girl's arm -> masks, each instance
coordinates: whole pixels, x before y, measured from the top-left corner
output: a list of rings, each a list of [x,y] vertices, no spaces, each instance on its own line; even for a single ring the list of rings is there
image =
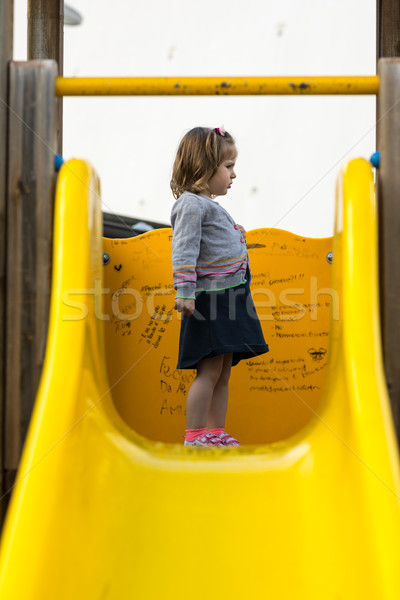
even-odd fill
[[[203,212],[197,197],[188,195],[183,198],[179,198],[175,203],[171,213],[171,222],[173,230],[172,249],[172,256],[174,287],[177,291],[177,299],[195,299],[195,293],[197,278],[196,266],[200,250],[201,235],[201,231]]]

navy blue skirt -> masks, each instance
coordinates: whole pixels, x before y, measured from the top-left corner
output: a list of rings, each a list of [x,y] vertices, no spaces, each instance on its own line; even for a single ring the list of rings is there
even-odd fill
[[[227,353],[233,353],[232,366],[236,365],[240,360],[247,359],[268,352],[268,345],[266,344],[250,291],[249,283],[247,282],[238,286],[218,291],[204,291],[196,294],[195,311],[190,317],[182,315],[179,346],[178,369],[195,369],[199,360]]]

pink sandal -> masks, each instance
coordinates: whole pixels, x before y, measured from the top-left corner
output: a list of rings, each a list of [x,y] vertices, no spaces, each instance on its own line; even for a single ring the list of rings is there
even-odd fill
[[[185,439],[184,445],[201,446],[212,446],[221,447],[225,445],[219,437],[209,431],[208,433],[199,436],[192,441],[188,441]]]
[[[225,446],[239,446],[241,445],[238,440],[234,438],[227,433],[226,432],[221,434],[217,437],[223,442],[221,443]]]

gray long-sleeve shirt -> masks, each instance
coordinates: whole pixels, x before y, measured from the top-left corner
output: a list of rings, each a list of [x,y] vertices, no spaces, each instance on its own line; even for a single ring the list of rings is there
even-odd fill
[[[177,291],[176,298],[195,298],[195,292],[206,290],[218,290],[236,286],[246,281],[246,271],[248,267],[248,255],[245,241],[237,225],[227,211],[216,202],[204,195],[185,192],[175,201],[171,214],[171,222],[173,230],[172,255],[174,287]]]

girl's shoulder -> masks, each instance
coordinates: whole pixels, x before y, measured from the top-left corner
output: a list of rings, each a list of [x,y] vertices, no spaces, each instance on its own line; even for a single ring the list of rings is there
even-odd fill
[[[207,202],[209,199],[205,196],[191,192],[185,191],[175,201],[172,208],[172,213],[179,211],[185,210],[192,211],[200,211],[204,213],[207,207]]]

